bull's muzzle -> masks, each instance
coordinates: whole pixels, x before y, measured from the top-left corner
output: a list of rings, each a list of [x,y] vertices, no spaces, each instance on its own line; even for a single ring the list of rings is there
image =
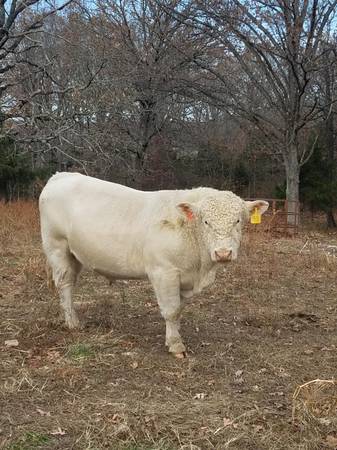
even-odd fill
[[[232,250],[215,250],[214,254],[217,262],[222,262],[220,263],[228,262],[232,260]]]

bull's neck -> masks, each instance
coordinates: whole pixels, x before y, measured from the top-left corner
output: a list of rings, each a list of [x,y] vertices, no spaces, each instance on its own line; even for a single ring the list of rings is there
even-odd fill
[[[188,239],[191,243],[193,249],[192,254],[193,252],[198,260],[198,266],[201,273],[207,272],[214,268],[216,264],[211,258],[210,252],[208,250],[207,246],[204,241],[200,228],[197,224],[192,223],[187,225],[186,231],[188,234]]]

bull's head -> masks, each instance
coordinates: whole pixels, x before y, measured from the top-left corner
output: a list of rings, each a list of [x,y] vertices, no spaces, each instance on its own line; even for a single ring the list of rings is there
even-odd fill
[[[244,201],[233,193],[228,191],[223,191],[216,195],[208,197],[196,203],[182,203],[177,206],[185,217],[187,221],[194,222],[203,243],[206,247],[213,262],[222,263],[228,262],[237,258],[240,245],[243,227],[247,221],[251,212],[255,210],[262,214],[268,209],[269,203],[263,200],[249,201]]]

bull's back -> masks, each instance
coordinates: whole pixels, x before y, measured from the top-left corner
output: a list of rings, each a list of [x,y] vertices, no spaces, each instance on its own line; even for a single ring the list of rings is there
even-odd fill
[[[40,198],[41,227],[43,240],[66,240],[70,250],[79,261],[84,265],[112,277],[140,277],[145,276],[145,271],[143,259],[143,246],[146,232],[150,226],[151,214],[148,210],[153,202],[149,202],[147,193],[135,190],[116,184],[77,174],[60,173],[51,178],[42,192]]]

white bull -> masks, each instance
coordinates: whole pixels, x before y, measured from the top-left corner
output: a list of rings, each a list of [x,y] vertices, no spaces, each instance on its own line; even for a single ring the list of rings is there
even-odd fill
[[[231,192],[205,188],[145,192],[75,173],[56,173],[48,182],[41,194],[39,202],[43,248],[52,271],[53,279],[58,289],[67,324],[71,329],[80,325],[72,303],[72,291],[82,266],[89,268],[111,279],[149,279],[153,286],[162,315],[166,322],[166,344],[171,352],[178,357],[184,357],[185,347],[179,333],[181,309],[181,298],[188,298],[213,282],[219,263],[224,263],[237,258],[242,229],[249,216],[249,212],[256,207],[262,214],[268,207],[268,203],[261,200],[247,203]]]

